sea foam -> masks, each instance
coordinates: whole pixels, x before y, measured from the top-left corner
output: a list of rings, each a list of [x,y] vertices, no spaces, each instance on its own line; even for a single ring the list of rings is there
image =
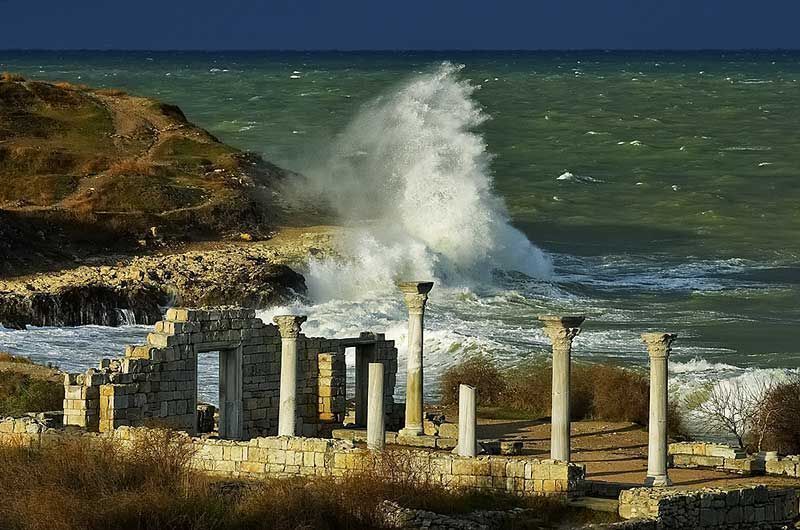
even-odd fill
[[[366,105],[347,128],[334,140],[327,156],[318,167],[305,171],[310,180],[303,184],[335,210],[344,224],[354,228],[342,245],[346,261],[312,261],[308,277],[311,296],[318,301],[355,298],[367,292],[395,290],[394,283],[402,279],[433,279],[440,285],[470,285],[491,280],[494,271],[517,271],[533,278],[548,279],[553,271],[550,259],[510,223],[503,201],[493,193],[489,153],[483,137],[474,129],[489,118],[472,97],[477,87],[459,78],[460,67],[445,63],[429,73],[420,75]]]

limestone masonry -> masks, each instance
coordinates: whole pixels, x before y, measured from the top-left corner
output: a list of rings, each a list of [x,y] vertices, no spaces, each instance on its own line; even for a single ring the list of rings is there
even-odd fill
[[[624,491],[620,494],[619,514],[627,519],[655,520],[658,529],[773,529],[784,528],[798,515],[798,493],[793,489],[768,489],[765,485],[745,488],[728,490],[716,489],[704,489],[691,491],[651,488],[637,488]]]
[[[103,359],[100,369],[89,369],[83,374],[68,374],[65,383],[64,423],[103,433],[123,426],[161,425],[197,434],[197,358],[202,355],[220,355],[220,437],[240,440],[277,434],[282,341],[278,326],[263,323],[251,309],[198,310],[192,309],[169,309],[165,320],[157,322],[145,345],[127,347],[123,358]],[[296,434],[314,436],[341,425],[346,412],[345,393],[345,348],[355,347],[357,363],[356,412],[366,406],[359,394],[366,376],[357,367],[368,362],[382,362],[385,368],[386,392],[384,403],[390,424],[396,420],[393,393],[397,369],[397,349],[381,334],[363,333],[358,337],[343,339],[329,339],[297,335]]]

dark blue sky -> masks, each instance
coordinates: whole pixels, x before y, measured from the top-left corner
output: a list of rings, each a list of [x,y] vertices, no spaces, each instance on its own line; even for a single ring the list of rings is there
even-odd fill
[[[0,0],[0,49],[381,49],[595,49],[800,48],[800,0],[368,0]]]

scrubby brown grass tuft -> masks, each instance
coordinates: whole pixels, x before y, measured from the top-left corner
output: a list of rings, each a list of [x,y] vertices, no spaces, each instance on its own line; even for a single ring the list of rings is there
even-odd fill
[[[53,87],[54,86],[61,89],[77,91],[84,91],[89,89],[88,85],[77,83],[73,83],[65,81],[60,82],[53,83]]]
[[[3,362],[19,364],[34,364],[29,358],[22,356],[16,356],[4,351],[0,351],[0,362]]]
[[[492,400],[481,400],[479,404],[496,407],[507,412],[523,413],[533,417],[542,417],[550,415],[552,370],[549,363],[541,361],[529,361],[502,372],[489,361],[482,357],[469,358],[445,371],[442,377],[442,402],[447,405],[457,403],[457,391],[459,382],[476,385],[480,400],[483,386],[487,387]],[[611,365],[593,364],[575,364],[572,369],[571,380],[571,411],[574,420],[595,419],[610,421],[625,421],[647,424],[649,412],[649,384],[645,375],[639,372]]]
[[[158,165],[148,161],[137,159],[125,159],[111,164],[105,172],[107,176],[147,176],[152,177],[158,175]]]
[[[502,397],[506,390],[506,382],[495,362],[487,356],[477,355],[468,358],[461,362],[448,368],[441,377],[442,399],[442,404],[447,406],[457,404],[460,384],[465,384],[475,386],[477,390],[477,403],[482,406],[495,406],[500,404]]]
[[[0,371],[0,416],[17,416],[29,412],[41,412],[57,410],[63,408],[64,389],[63,384],[59,382],[37,378],[28,374],[11,371]]]
[[[101,95],[117,97],[121,96],[125,96],[128,94],[124,91],[119,89],[109,88],[94,89],[94,93]]]
[[[24,82],[25,78],[21,75],[10,72],[5,71],[0,74],[0,82]]]

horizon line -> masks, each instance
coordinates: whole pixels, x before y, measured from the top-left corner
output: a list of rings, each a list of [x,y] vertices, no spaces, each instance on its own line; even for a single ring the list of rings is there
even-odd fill
[[[622,52],[799,52],[799,48],[501,48],[443,48],[439,49],[429,48],[387,48],[383,49],[353,48],[311,48],[307,49],[297,48],[173,48],[156,49],[136,48],[0,48],[0,53],[5,52],[101,52],[105,53],[122,52],[175,53],[197,52],[201,53],[242,52],[254,53],[263,52],[296,53],[467,53],[507,52],[518,53],[585,52],[601,52],[605,53]]]

